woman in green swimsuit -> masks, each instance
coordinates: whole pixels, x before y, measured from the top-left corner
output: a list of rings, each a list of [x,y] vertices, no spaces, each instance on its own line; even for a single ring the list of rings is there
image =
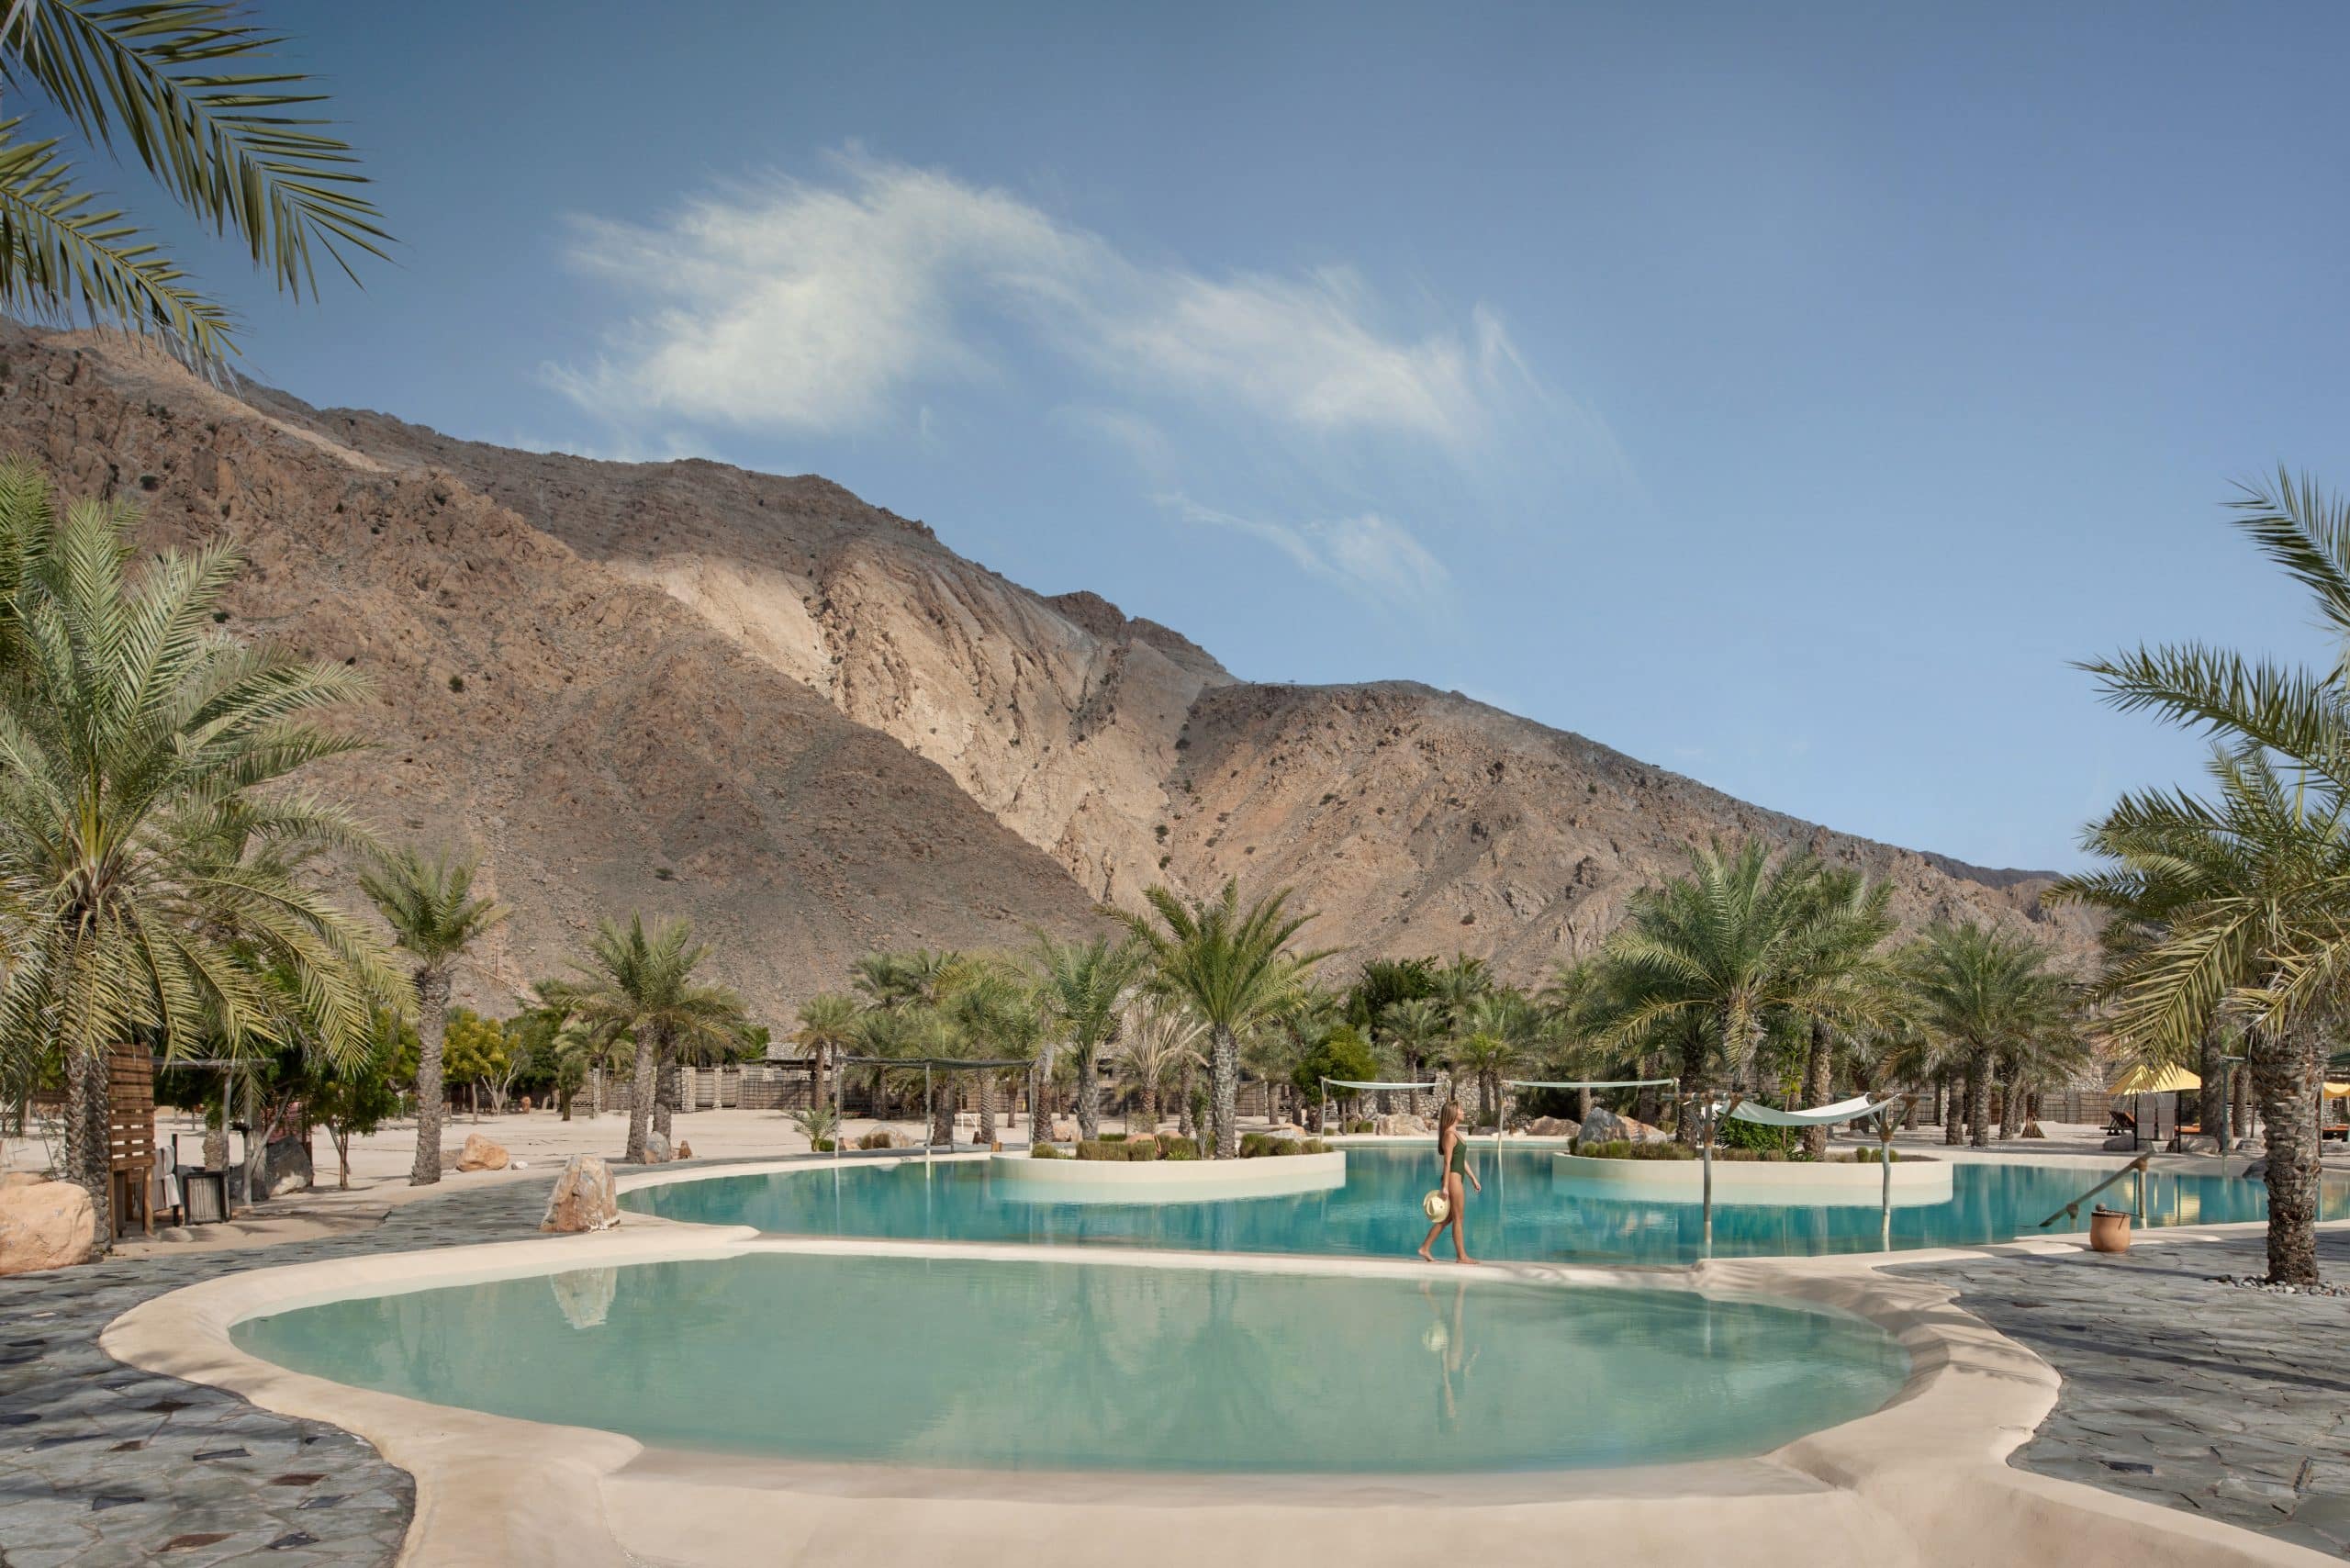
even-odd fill
[[[1442,1188],[1448,1205],[1446,1217],[1432,1225],[1416,1255],[1425,1260],[1433,1261],[1430,1249],[1437,1238],[1449,1226],[1452,1230],[1457,1261],[1465,1265],[1476,1262],[1466,1252],[1462,1225],[1465,1199],[1464,1182],[1482,1194],[1482,1183],[1469,1163],[1466,1135],[1460,1126],[1460,1109],[1457,1101],[1448,1103],[1440,1114],[1438,1146]]]

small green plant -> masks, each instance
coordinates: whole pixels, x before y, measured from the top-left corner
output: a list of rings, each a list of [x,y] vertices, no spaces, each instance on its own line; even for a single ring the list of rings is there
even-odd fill
[[[1375,1130],[1375,1123],[1370,1118],[1358,1118],[1345,1123],[1343,1131],[1348,1135],[1370,1135]]]
[[[1066,1152],[1049,1142],[1037,1142],[1031,1147],[1030,1155],[1031,1159],[1065,1159],[1071,1157]]]
[[[811,1138],[811,1145],[812,1150],[820,1153],[835,1151],[837,1145],[835,1138],[827,1137]]]
[[[1197,1139],[1171,1134],[1160,1134],[1157,1140],[1160,1159],[1171,1160],[1196,1160],[1201,1157]]]
[[[811,1142],[811,1147],[828,1150],[834,1147],[839,1128],[837,1113],[829,1107],[811,1107],[792,1111],[789,1117]]]
[[[448,689],[452,693],[462,693],[465,689],[465,683],[462,675],[453,675],[448,678],[447,683]]]
[[[1129,1136],[1126,1132],[1121,1131],[1102,1132],[1099,1136],[1099,1141],[1109,1142],[1123,1142],[1127,1140]]]

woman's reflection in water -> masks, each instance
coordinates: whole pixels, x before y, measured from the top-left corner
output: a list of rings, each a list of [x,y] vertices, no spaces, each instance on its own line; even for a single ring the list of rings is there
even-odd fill
[[[1438,1361],[1440,1372],[1437,1430],[1439,1436],[1450,1436],[1459,1430],[1458,1392],[1475,1364],[1479,1351],[1470,1347],[1465,1327],[1465,1300],[1469,1287],[1464,1281],[1453,1288],[1449,1319],[1435,1285],[1423,1283],[1420,1290],[1431,1311],[1431,1321],[1421,1336],[1423,1346]]]

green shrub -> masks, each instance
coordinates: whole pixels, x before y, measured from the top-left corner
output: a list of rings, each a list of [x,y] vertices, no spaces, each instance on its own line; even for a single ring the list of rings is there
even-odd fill
[[[1162,1135],[1158,1141],[1161,1159],[1194,1161],[1201,1158],[1197,1139],[1173,1135]]]
[[[822,1137],[811,1140],[811,1148],[816,1152],[834,1152],[837,1146],[835,1139],[828,1137]]]
[[[1154,1162],[1161,1158],[1160,1148],[1155,1138],[1132,1139],[1125,1143],[1126,1157],[1129,1161],[1143,1162]]]
[[[1375,1125],[1373,1120],[1367,1118],[1360,1118],[1346,1123],[1343,1131],[1348,1135],[1368,1135],[1374,1132]]]
[[[1098,1141],[1113,1143],[1127,1141],[1129,1135],[1122,1130],[1113,1132],[1104,1132],[1098,1135]]]
[[[1240,1149],[1240,1158],[1277,1158],[1328,1152],[1330,1146],[1319,1139],[1278,1137],[1264,1134],[1243,1134]]]
[[[1796,1129],[1766,1126],[1730,1116],[1723,1118],[1718,1126],[1716,1138],[1718,1150],[1725,1148],[1792,1153],[1797,1146]]]
[[[863,1149],[886,1149],[895,1147],[893,1137],[887,1128],[877,1128],[865,1135],[859,1139],[856,1147]]]
[[[1030,1155],[1031,1159],[1065,1159],[1069,1158],[1069,1154],[1048,1142],[1037,1142],[1031,1147]]]
[[[1863,1148],[1853,1151],[1848,1155],[1836,1157],[1838,1162],[1848,1162],[1868,1164],[1879,1163],[1880,1149],[1876,1148]],[[1897,1149],[1885,1148],[1884,1155],[1892,1162],[1898,1163],[1904,1158]]]

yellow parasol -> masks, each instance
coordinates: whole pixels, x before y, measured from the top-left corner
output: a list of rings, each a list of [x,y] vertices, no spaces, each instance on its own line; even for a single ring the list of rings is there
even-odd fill
[[[2133,1095],[2193,1091],[2202,1087],[2199,1076],[2176,1064],[2133,1068],[2108,1091],[2112,1095]]]

